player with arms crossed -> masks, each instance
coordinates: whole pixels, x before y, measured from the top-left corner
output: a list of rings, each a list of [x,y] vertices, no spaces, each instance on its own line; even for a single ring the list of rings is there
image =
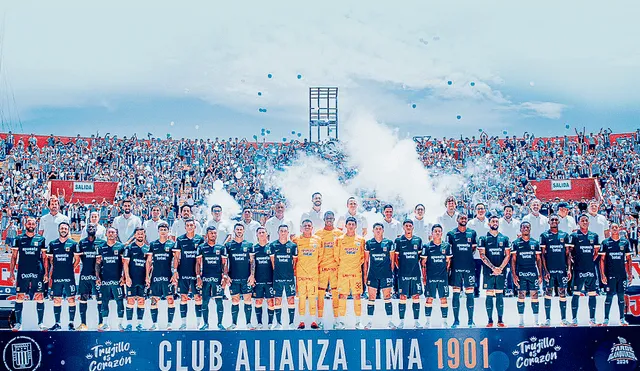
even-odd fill
[[[246,325],[248,329],[253,329],[251,324],[252,304],[252,287],[255,282],[254,276],[251,274],[256,270],[252,267],[255,263],[253,259],[253,248],[251,243],[244,239],[245,226],[240,223],[236,223],[234,227],[234,238],[225,244],[225,248],[228,256],[228,274],[230,281],[230,287],[229,289],[232,301],[232,306],[231,310],[232,316],[232,324],[227,330],[236,330],[239,312],[240,298],[242,294],[243,300]]]
[[[253,297],[255,300],[255,309],[257,321],[256,329],[263,329],[263,308],[264,300],[267,299],[268,325],[270,328],[272,326],[274,315],[273,265],[269,253],[269,236],[266,228],[261,226],[257,228],[256,232],[258,241],[253,247],[254,259],[255,264],[251,266],[254,270],[253,275],[255,278],[255,285],[253,288]]]
[[[339,319],[333,328],[342,329],[346,328],[344,322],[346,314],[347,297],[351,294],[353,298],[354,311],[356,316],[356,328],[360,328],[361,304],[361,295],[363,291],[362,276],[362,266],[364,262],[364,247],[365,243],[364,238],[356,234],[357,222],[356,217],[348,216],[345,221],[346,233],[337,239],[336,252],[336,260],[338,264],[338,276],[339,308]]]
[[[458,214],[457,219],[458,227],[452,230],[447,233],[447,241],[451,247],[453,259],[452,266],[452,273],[450,277],[453,290],[453,303],[454,321],[452,328],[459,328],[460,295],[463,287],[466,295],[466,303],[468,315],[468,327],[475,327],[473,319],[474,311],[475,264],[473,255],[477,245],[477,237],[476,232],[467,228],[468,217],[463,214]]]
[[[137,302],[136,316],[138,323],[135,330],[143,331],[142,322],[145,310],[146,286],[146,265],[147,259],[146,255],[150,247],[146,244],[145,231],[143,227],[136,227],[134,231],[134,241],[126,247],[123,256],[123,268],[127,293],[126,315],[128,323],[124,331],[132,331],[133,312]]]
[[[209,327],[209,307],[210,299],[214,298],[216,304],[217,316],[217,328],[220,330],[225,330],[223,323],[224,307],[222,297],[224,294],[224,285],[227,280],[224,272],[227,272],[227,254],[224,246],[216,243],[217,237],[217,229],[213,226],[206,227],[206,241],[198,247],[196,265],[197,285],[201,291],[203,299],[203,317],[204,323],[199,330],[207,330]]]
[[[302,235],[293,239],[297,246],[298,258],[295,271],[297,287],[298,303],[300,322],[298,329],[305,329],[304,317],[306,313],[306,303],[308,298],[309,304],[309,313],[312,321],[310,327],[317,330],[319,327],[316,321],[316,307],[318,296],[317,291],[317,287],[319,276],[318,272],[319,262],[322,258],[321,255],[324,251],[321,245],[321,239],[313,234],[313,223],[309,218],[302,221]]]
[[[52,283],[52,291],[54,299],[54,311],[55,325],[48,330],[52,331],[61,330],[60,321],[63,296],[67,298],[68,304],[69,318],[68,329],[71,331],[75,330],[74,322],[76,310],[76,289],[74,271],[74,266],[80,265],[79,257],[74,254],[77,249],[77,243],[69,238],[70,226],[65,220],[58,225],[59,237],[48,244],[47,252],[48,264],[45,264],[45,284]]]
[[[388,322],[387,328],[392,329],[397,329],[392,320],[393,312],[393,308],[391,300],[391,291],[393,284],[393,267],[395,260],[395,247],[394,242],[383,237],[384,231],[384,225],[381,223],[374,223],[373,230],[374,237],[365,243],[364,256],[364,270],[366,279],[368,294],[368,299],[367,312],[369,319],[364,329],[372,329],[372,322],[378,290],[381,290]]]
[[[318,316],[320,320],[319,327],[324,329],[324,323],[323,319],[324,311],[326,290],[330,287],[332,291],[332,303],[334,320],[338,318],[339,296],[337,289],[338,280],[337,276],[338,266],[335,256],[337,238],[343,234],[341,230],[334,227],[335,215],[331,210],[324,213],[324,228],[317,231],[315,234],[321,238],[322,247],[324,250],[322,257],[319,263],[318,299]]]
[[[597,284],[595,274],[595,261],[600,249],[600,242],[597,234],[589,231],[589,218],[586,214],[582,214],[578,219],[579,229],[570,235],[568,246],[572,249],[572,254],[574,262],[573,287],[573,295],[571,304],[573,320],[571,325],[576,326],[579,324],[577,318],[579,306],[580,296],[583,289],[588,292],[589,299],[588,304],[590,317],[589,326],[597,326],[595,318],[596,312],[596,306]]]
[[[531,238],[531,224],[526,221],[522,221],[520,228],[521,236],[513,241],[511,253],[511,262],[514,285],[518,288],[518,301],[517,305],[520,318],[519,327],[524,327],[524,313],[526,292],[529,291],[531,298],[531,305],[535,320],[535,326],[539,326],[539,306],[538,295],[539,285],[542,284],[542,267],[540,246],[538,241]]]
[[[166,299],[168,308],[168,319],[167,330],[171,330],[175,314],[174,287],[171,283],[173,251],[175,247],[175,242],[169,238],[169,227],[167,223],[163,221],[158,224],[158,230],[159,238],[151,243],[148,251],[146,255],[146,284],[149,289],[149,294],[151,297],[151,315],[153,324],[150,330],[157,330],[158,310],[158,301]]]
[[[559,295],[559,302],[562,326],[570,325],[566,319],[567,286],[571,278],[571,262],[570,249],[566,246],[569,242],[569,235],[565,232],[559,230],[560,218],[557,214],[552,214],[549,218],[549,230],[540,236],[540,244],[544,276],[545,290],[545,309],[546,319],[543,327],[550,327],[551,302],[553,291],[556,287]]]
[[[195,233],[196,225],[194,219],[189,218],[185,220],[186,233],[176,238],[176,243],[174,249],[174,256],[173,261],[175,273],[173,274],[172,281],[174,285],[177,283],[180,296],[180,313],[182,323],[179,330],[187,330],[188,301],[190,293],[193,294],[195,301],[195,310],[199,328],[202,315],[202,297],[197,287],[197,279],[195,271],[195,267],[197,255],[197,248],[204,240],[201,236]]]
[[[408,297],[412,297],[412,304],[414,323],[414,328],[418,329],[421,328],[419,321],[420,309],[420,295],[423,294],[420,259],[420,255],[422,251],[422,241],[419,237],[413,236],[413,221],[409,219],[404,221],[402,227],[405,233],[400,237],[395,239],[395,263],[398,270],[398,285],[400,298],[399,305],[399,315],[400,319],[399,328],[404,328],[404,321],[406,310],[406,302]]]
[[[106,241],[97,238],[97,231],[98,229],[96,224],[89,224],[86,228],[87,237],[80,240],[77,246],[76,255],[80,257],[81,266],[79,286],[78,287],[78,293],[80,296],[80,310],[81,324],[77,330],[84,331],[88,330],[86,315],[87,309],[87,302],[91,296],[95,296],[97,300],[98,323],[102,323],[102,300],[96,285],[95,261],[98,254],[98,250],[107,243]]]
[[[23,305],[23,301],[29,298],[36,301],[37,314],[38,318],[38,325],[41,330],[48,329],[43,325],[44,311],[44,297],[43,293],[44,287],[43,283],[44,269],[43,263],[46,259],[46,249],[44,236],[35,235],[36,225],[36,220],[32,217],[27,217],[25,224],[25,232],[20,236],[14,240],[10,264],[10,271],[9,282],[15,282],[17,295],[15,303],[15,308],[16,322],[12,330],[17,332],[21,329]],[[15,275],[15,267],[18,262],[17,281]]]
[[[511,251],[509,239],[508,237],[498,232],[499,228],[499,219],[495,214],[488,219],[489,232],[484,236],[479,236],[478,247],[480,257],[483,263],[483,286],[486,291],[486,306],[488,318],[488,322],[487,327],[493,327],[493,320],[494,298],[496,306],[498,319],[497,327],[506,327],[503,321],[504,301],[504,292],[506,280],[506,268],[511,257]]]
[[[100,287],[100,294],[102,298],[102,314],[103,322],[98,325],[98,331],[107,331],[110,329],[109,324],[109,304],[111,300],[115,300],[117,305],[117,314],[119,321],[119,330],[124,331],[123,321],[124,313],[124,293],[122,285],[124,284],[122,255],[126,247],[121,242],[117,241],[117,231],[113,226],[106,230],[107,242],[98,249],[98,255],[96,258],[96,285]]]
[[[436,295],[440,298],[441,308],[441,312],[443,320],[443,327],[448,327],[447,319],[448,315],[448,304],[447,299],[449,295],[449,291],[448,278],[450,269],[452,254],[450,244],[441,240],[443,233],[441,224],[434,224],[431,229],[432,241],[424,245],[421,256],[423,274],[423,278],[425,285],[425,312],[426,320],[425,327],[429,328],[433,305],[433,301]]]
[[[282,301],[283,291],[287,299],[289,319],[289,327],[293,326],[295,314],[295,272],[297,261],[297,245],[289,240],[289,231],[287,225],[280,225],[278,229],[279,239],[269,244],[268,254],[270,255],[274,272],[274,282],[273,286],[275,299],[275,310],[276,322],[273,327],[275,329],[282,329]]]
[[[628,240],[620,237],[620,226],[616,223],[610,224],[611,236],[605,239],[602,244],[600,264],[600,276],[603,284],[607,285],[606,290],[604,326],[607,326],[609,322],[609,316],[614,295],[617,295],[620,321],[621,326],[629,326],[624,316],[625,302],[624,298],[626,289],[631,283],[632,279],[631,267],[632,259],[632,251]]]

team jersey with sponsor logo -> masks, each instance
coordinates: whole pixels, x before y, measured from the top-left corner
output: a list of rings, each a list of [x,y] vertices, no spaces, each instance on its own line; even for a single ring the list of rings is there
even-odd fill
[[[579,230],[570,235],[569,244],[573,246],[572,253],[574,261],[574,270],[577,272],[594,272],[594,256],[595,246],[600,244],[599,243],[598,235],[592,232],[583,233]]]
[[[473,248],[477,243],[477,236],[475,230],[467,229],[463,233],[457,228],[448,232],[446,240],[451,247],[453,257],[452,260],[452,270],[462,272],[471,272],[475,271],[475,264],[473,254]]]
[[[248,279],[251,273],[250,268],[250,258],[253,253],[253,247],[251,243],[245,240],[239,242],[232,240],[225,244],[225,248],[227,253],[229,263],[229,277],[232,279],[237,279],[244,280]]]
[[[395,253],[398,259],[398,276],[400,277],[413,278],[421,276],[420,259],[420,255],[423,248],[422,241],[419,237],[413,236],[409,239],[404,235],[395,239]]]
[[[367,280],[372,281],[379,279],[391,278],[393,274],[391,268],[391,258],[390,254],[395,253],[395,244],[389,239],[383,239],[379,242],[374,238],[373,238],[365,242],[365,249],[369,254],[369,268]]]
[[[195,234],[193,238],[188,238],[186,234],[184,234],[176,238],[176,243],[174,247],[174,251],[180,251],[180,259],[178,269],[178,273],[180,277],[186,277],[195,278],[195,268],[197,251],[197,247],[205,241],[201,235]]]
[[[53,266],[52,279],[56,281],[75,282],[73,263],[75,252],[77,249],[77,243],[71,239],[67,239],[65,242],[61,242],[58,238],[49,243],[46,253],[48,257],[52,258]]]
[[[347,236],[346,234],[341,236],[337,239],[336,250],[335,252],[338,265],[338,274],[361,274],[361,267],[364,261],[364,251],[365,241],[363,237],[357,235],[353,236]]]
[[[294,280],[293,261],[294,257],[298,256],[297,245],[289,240],[284,244],[277,240],[268,245],[268,254],[274,257],[274,280]]]
[[[567,263],[566,246],[569,242],[569,235],[562,231],[558,231],[558,233],[552,233],[550,230],[545,232],[540,235],[540,245],[545,247],[545,252],[544,257],[547,271],[550,273],[555,273],[564,274],[567,270]]]
[[[322,246],[324,250],[321,258],[318,266],[322,269],[328,269],[337,268],[338,266],[335,255],[336,246],[337,242],[337,238],[343,235],[342,231],[336,228],[332,230],[321,229],[314,234],[319,237],[320,237]]]

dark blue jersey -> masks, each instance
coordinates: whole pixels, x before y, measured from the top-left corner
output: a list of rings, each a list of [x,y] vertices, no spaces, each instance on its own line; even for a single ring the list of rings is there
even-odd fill
[[[37,235],[30,237],[25,234],[23,234],[14,240],[13,250],[18,250],[18,273],[19,275],[32,273],[39,274],[43,272],[42,252],[46,250],[45,241],[44,237]]]
[[[422,257],[426,259],[427,282],[438,282],[443,283],[448,282],[447,259],[452,257],[451,246],[446,242],[442,241],[439,245],[432,241],[423,246]]]
[[[484,250],[484,254],[494,267],[499,267],[502,263],[507,255],[506,254],[506,249],[510,249],[510,245],[509,238],[504,235],[500,233],[495,237],[489,233],[484,236],[479,237],[478,244],[478,250]],[[486,269],[485,272],[489,272]]]
[[[129,275],[132,281],[132,285],[144,285],[146,276],[146,255],[149,250],[149,245],[138,246],[135,242],[127,246],[123,254],[123,258],[128,265]]]
[[[250,269],[250,257],[253,252],[252,244],[244,239],[241,243],[234,240],[230,240],[225,246],[229,261],[229,277],[232,279],[238,279],[245,280],[249,278],[251,272]]]
[[[73,261],[77,247],[77,243],[69,238],[65,242],[61,242],[58,238],[54,241],[50,242],[46,253],[48,257],[52,258],[53,269],[52,276],[52,280],[62,280],[70,282],[75,280],[74,273]]]
[[[221,278],[223,273],[223,259],[226,259],[227,255],[225,247],[218,244],[212,246],[208,243],[203,243],[198,248],[197,256],[202,258],[202,277],[207,278]]]
[[[273,268],[270,255],[268,253],[268,243],[263,246],[256,242],[253,247],[255,266],[255,279],[257,283],[273,283]]]
[[[109,246],[108,243],[100,247],[98,256],[101,257],[101,279],[104,284],[117,285],[122,276],[123,268],[122,257],[125,247],[121,242],[116,242],[113,246]]]
[[[395,252],[394,242],[388,239],[383,239],[379,242],[374,238],[365,242],[365,251],[369,253],[369,268],[367,280],[372,281],[378,279],[392,278],[391,260],[390,254]]]
[[[398,276],[401,277],[412,278],[421,277],[420,260],[420,255],[422,251],[422,241],[419,237],[413,236],[409,239],[404,235],[395,239],[395,250],[398,260]]]
[[[573,246],[572,253],[574,264],[574,270],[577,272],[594,272],[595,267],[594,256],[595,246],[599,244],[598,235],[592,232],[585,234],[578,230],[570,235],[569,244]]]
[[[547,271],[552,274],[556,273],[561,274],[565,274],[567,270],[567,263],[566,246],[569,242],[569,236],[567,233],[560,231],[557,233],[552,233],[550,230],[541,234],[540,239],[540,245],[545,247],[544,259]]]
[[[270,256],[274,256],[274,280],[294,280],[293,261],[294,257],[297,257],[297,245],[289,241],[283,244],[277,240],[268,245],[268,252]]]
[[[537,261],[536,256],[541,254],[540,246],[537,240],[531,239],[526,241],[521,238],[518,238],[513,241],[511,253],[516,255],[516,271],[519,276],[524,276],[537,277],[538,273],[536,262]]]
[[[629,240],[622,238],[614,241],[611,237],[604,240],[599,254],[605,256],[605,274],[609,277],[621,279],[625,280],[627,275],[625,266],[626,258],[631,255],[631,250]]]
[[[465,232],[462,232],[457,228],[447,233],[446,240],[451,247],[453,257],[452,260],[452,270],[462,272],[475,272],[475,264],[473,254],[473,248],[477,243],[477,236],[475,231],[470,229],[466,229]]]
[[[173,251],[175,247],[175,242],[171,240],[164,241],[166,242],[161,244],[160,240],[156,240],[150,243],[148,254],[152,256],[152,277],[163,278],[171,278],[172,274],[172,267]]]
[[[192,238],[188,238],[185,234],[176,238],[176,244],[173,251],[180,251],[180,260],[178,268],[178,273],[180,277],[184,277],[195,278],[195,268],[197,251],[197,247],[204,242],[203,237],[197,234]]]
[[[81,270],[80,275],[82,276],[95,277],[95,262],[98,255],[98,250],[107,243],[106,241],[101,239],[95,239],[91,241],[87,238],[80,240],[76,247],[76,254],[80,255],[81,265]]]

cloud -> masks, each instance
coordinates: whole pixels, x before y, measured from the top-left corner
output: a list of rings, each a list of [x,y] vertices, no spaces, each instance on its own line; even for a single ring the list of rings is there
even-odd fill
[[[360,6],[336,0],[304,4],[291,0],[276,2],[226,2],[194,1],[187,4],[148,0],[95,3],[77,0],[46,2],[9,0],[0,5],[0,21],[4,15],[4,41],[1,77],[10,82],[21,110],[42,106],[99,106],[116,96],[194,97],[242,112],[257,112],[257,107],[268,107],[284,121],[298,122],[308,114],[308,86],[340,86],[341,110],[350,111],[364,107],[384,121],[415,128],[443,127],[460,114],[460,125],[505,125],[533,115],[553,119],[560,118],[567,106],[638,104],[640,76],[636,72],[638,57],[626,41],[629,34],[640,34],[634,14],[640,13],[640,4],[631,0],[612,3],[585,1],[580,4],[580,17],[575,17],[575,5],[569,2],[506,3],[502,2],[464,3],[412,1]],[[410,92],[426,92],[409,98],[390,87],[400,87]]]

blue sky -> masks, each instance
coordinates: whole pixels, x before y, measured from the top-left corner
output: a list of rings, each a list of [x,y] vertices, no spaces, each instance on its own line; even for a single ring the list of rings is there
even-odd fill
[[[251,1],[220,5],[207,1],[192,1],[187,5],[164,1],[114,1],[100,4],[78,1],[37,2],[28,0],[4,0],[0,5],[0,117],[5,125],[28,132],[65,135],[103,133],[165,136],[169,132],[175,137],[251,137],[263,128],[271,129],[273,139],[291,138],[291,130],[307,134],[308,86],[339,86],[341,123],[346,126],[354,113],[368,110],[380,121],[398,127],[402,133],[440,136],[477,135],[480,128],[492,134],[533,132],[539,135],[563,135],[578,127],[597,132],[603,126],[618,131],[631,131],[640,126],[640,50],[631,40],[640,33],[640,4],[633,1],[540,1],[527,3],[500,1],[466,1],[452,2],[406,1],[401,4],[378,1],[272,2]]]

